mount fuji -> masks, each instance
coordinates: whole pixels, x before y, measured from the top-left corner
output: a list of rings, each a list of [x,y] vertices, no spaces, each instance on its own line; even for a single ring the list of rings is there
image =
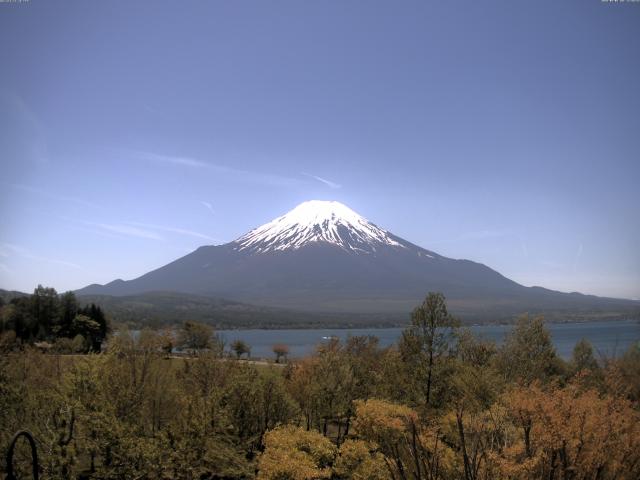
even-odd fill
[[[452,311],[463,318],[480,321],[506,319],[523,312],[565,314],[569,316],[599,314],[621,315],[640,311],[640,302],[558,292],[538,287],[524,287],[482,264],[467,260],[451,259],[413,244],[377,226],[341,203],[315,200],[302,203],[286,214],[250,231],[232,242],[216,246],[203,246],[189,254],[133,280],[116,280],[105,285],[93,284],[75,292],[80,295],[128,296],[152,292],[177,292],[225,299],[257,305],[311,312],[369,314],[396,316],[401,319],[431,291],[444,292]]]

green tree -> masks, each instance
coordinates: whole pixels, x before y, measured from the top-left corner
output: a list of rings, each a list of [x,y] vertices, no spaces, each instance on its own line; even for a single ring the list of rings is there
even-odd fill
[[[22,342],[30,342],[34,340],[38,331],[38,323],[32,313],[31,297],[22,297],[12,299],[8,306],[3,307],[4,330],[12,330],[16,333],[16,338]]]
[[[572,370],[576,373],[584,370],[588,370],[594,372],[600,368],[594,355],[593,348],[590,342],[584,338],[577,342],[573,350],[572,355],[571,364]]]
[[[338,340],[332,340],[326,344],[318,347],[317,356],[318,360],[313,371],[313,382],[316,387],[314,400],[317,410],[318,419],[321,423],[321,430],[324,435],[328,435],[328,427],[333,422],[338,424],[337,440],[339,444],[343,425],[348,418],[351,410],[351,405],[353,398],[353,375],[345,356],[344,350]]]
[[[507,380],[520,382],[526,385],[531,384],[535,379],[545,382],[562,372],[562,364],[556,353],[549,331],[545,327],[543,317],[539,316],[532,318],[528,315],[521,316],[512,330],[507,336],[498,354],[498,364],[501,371]]]
[[[477,336],[468,328],[464,328],[459,330],[457,337],[456,351],[458,358],[461,362],[472,366],[483,367],[491,364],[497,353],[497,348],[494,342]]]
[[[186,321],[182,327],[178,334],[178,344],[182,349],[191,351],[193,353],[202,350],[211,349],[214,344],[213,341],[213,328],[208,325],[196,322]]]
[[[66,292],[60,296],[58,320],[53,332],[59,337],[73,337],[73,321],[78,313],[79,307],[75,294],[72,292]]]
[[[459,323],[448,312],[444,296],[440,293],[430,292],[421,305],[414,309],[411,318],[411,324],[403,333],[400,343],[400,347],[404,360],[411,369],[422,391],[424,402],[429,406],[432,402],[433,385],[440,380],[441,368],[446,361]]]
[[[239,359],[246,354],[248,358],[250,354],[250,348],[248,344],[242,340],[238,339],[231,343],[231,349],[235,352],[237,359]]]
[[[94,350],[96,343],[95,339],[100,337],[100,325],[98,322],[87,316],[79,313],[73,320],[72,327],[72,331],[75,333],[74,344],[78,336],[84,338],[86,345],[85,351]],[[97,344],[100,345],[101,341]]]
[[[77,334],[71,341],[69,346],[70,348],[68,353],[86,353],[88,350],[88,346],[87,341],[83,335]],[[67,346],[63,345],[63,348]]]
[[[37,339],[41,339],[45,338],[52,333],[52,328],[59,318],[59,301],[57,293],[55,289],[38,285],[30,299],[31,301],[31,312],[36,324],[36,330],[35,335]]]
[[[640,402],[640,340],[630,346],[620,358],[612,362],[609,369],[616,373],[612,376],[618,377],[621,385],[619,390],[625,394],[629,399],[635,402]]]
[[[100,307],[92,303],[79,310],[79,313],[84,315],[90,318],[98,324],[98,328],[88,340],[90,341],[92,351],[100,351],[101,346],[110,330],[110,324],[104,313]]]

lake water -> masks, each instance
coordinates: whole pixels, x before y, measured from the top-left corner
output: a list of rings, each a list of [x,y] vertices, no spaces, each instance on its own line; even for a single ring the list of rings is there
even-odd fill
[[[385,347],[398,342],[403,328],[371,328],[367,329],[324,329],[254,330],[220,330],[216,332],[229,344],[238,338],[250,345],[252,358],[273,358],[272,345],[279,343],[287,345],[290,350],[289,358],[299,358],[311,354],[318,345],[332,337],[336,337],[343,341],[349,336],[372,335],[379,337],[381,346]],[[547,327],[551,333],[554,344],[559,355],[564,358],[569,358],[576,343],[583,337],[591,342],[596,352],[608,355],[621,355],[629,346],[640,342],[640,322],[636,320],[618,320],[612,321],[573,323],[548,323]],[[513,327],[505,325],[471,326],[473,332],[499,344],[504,340],[505,334]]]

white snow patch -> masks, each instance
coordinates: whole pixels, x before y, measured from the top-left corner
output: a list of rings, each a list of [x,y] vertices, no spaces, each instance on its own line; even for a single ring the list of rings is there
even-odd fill
[[[249,249],[258,253],[291,249],[297,249],[310,242],[325,242],[355,253],[366,253],[375,252],[375,245],[385,245],[395,247],[406,248],[406,246],[393,239],[389,232],[378,227],[343,204],[335,201],[319,201],[315,200],[302,203],[286,214],[249,232],[237,239],[235,243],[239,245],[238,250],[244,250]]]

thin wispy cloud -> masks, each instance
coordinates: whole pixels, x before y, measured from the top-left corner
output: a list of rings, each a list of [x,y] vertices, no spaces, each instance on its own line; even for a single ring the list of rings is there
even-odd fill
[[[342,187],[342,185],[332,181],[319,176],[303,172],[301,173],[306,176],[307,176],[316,180],[319,182],[324,184],[330,188],[334,189],[338,189]]]
[[[94,223],[86,223],[88,224],[108,231],[127,236],[162,241],[164,241],[164,238],[155,232],[150,230],[125,224],[116,224]]]
[[[213,168],[215,166],[202,161],[187,157],[162,155],[149,152],[131,152],[140,159],[155,162],[164,163],[195,168]]]
[[[15,256],[21,257],[26,259],[69,267],[76,269],[82,269],[82,267],[75,263],[53,258],[43,256],[35,254],[25,247],[18,245],[7,243],[2,243],[0,246],[0,256],[8,258]]]
[[[47,142],[46,141],[45,129],[39,118],[31,107],[24,101],[22,97],[12,92],[0,88],[0,122],[4,125],[9,125],[18,126],[20,131],[19,138],[13,138],[9,141],[17,142],[20,146],[21,160],[27,160],[36,164],[45,164],[49,162]],[[7,147],[3,143],[0,147]]]
[[[219,240],[206,234],[192,230],[164,225],[151,224],[142,222],[128,222],[113,223],[95,222],[78,220],[66,217],[58,217],[64,220],[74,223],[83,225],[85,227],[79,227],[93,233],[103,235],[114,238],[124,239],[128,237],[147,239],[157,241],[166,241],[166,238],[158,232],[165,232],[192,237],[214,242]]]
[[[471,240],[486,240],[504,238],[516,240],[518,243],[523,257],[528,258],[529,256],[528,246],[524,239],[520,234],[508,229],[485,229],[474,231],[466,232],[461,235],[454,241],[459,242]]]
[[[198,238],[207,240],[212,241],[217,241],[217,239],[205,234],[191,230],[187,229],[159,225],[136,222],[130,222],[129,224],[134,226],[141,227],[153,230],[158,230]]]
[[[518,238],[520,242],[521,248],[521,250],[523,254],[523,256],[528,258],[529,256],[528,246],[521,236],[518,235]]]
[[[142,107],[143,109],[152,114],[163,118],[167,118],[167,117],[164,112],[148,104],[143,104]]]
[[[256,183],[272,186],[285,187],[289,187],[299,185],[300,181],[294,178],[275,174],[258,172],[238,169],[189,157],[181,156],[160,155],[152,152],[126,151],[125,153],[137,159],[185,167],[195,169],[202,169],[229,177],[243,182]]]
[[[62,195],[55,193],[49,192],[40,188],[35,187],[27,185],[19,184],[9,184],[12,188],[47,198],[60,201],[73,203],[93,208],[102,208],[101,206],[92,202],[76,197],[72,196]]]
[[[204,206],[206,208],[213,214],[215,215],[216,212],[215,211],[212,204],[210,202],[204,201],[200,201],[200,204]]]
[[[55,217],[62,221],[68,222],[72,224],[73,228],[84,232],[88,232],[95,235],[99,235],[108,238],[114,239],[118,239],[122,240],[127,238],[126,236],[120,235],[97,226],[94,222],[85,221],[63,215],[59,215]]]
[[[577,248],[576,255],[575,253],[573,264],[573,270],[575,271],[577,268],[578,263],[583,253],[583,245],[584,244],[580,243]]]
[[[75,228],[85,232],[88,232],[94,235],[98,235],[102,237],[113,239],[122,240],[126,240],[128,236],[117,234],[113,232],[98,228],[92,227],[96,224],[89,224],[85,223],[86,226],[75,225]]]
[[[463,233],[457,238],[460,240],[476,240],[496,238],[505,237],[509,237],[514,236],[513,232],[506,230],[477,230]]]
[[[565,266],[561,263],[549,260],[544,260],[539,263],[544,266],[550,268],[557,269],[561,269]]]

